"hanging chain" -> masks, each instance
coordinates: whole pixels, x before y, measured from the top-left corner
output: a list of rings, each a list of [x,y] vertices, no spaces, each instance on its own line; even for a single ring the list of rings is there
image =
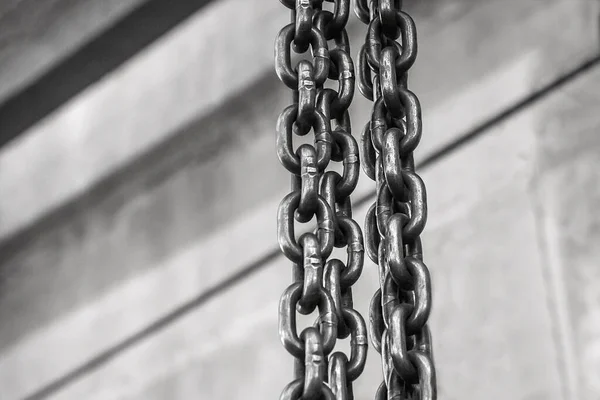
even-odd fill
[[[416,59],[417,49],[415,22],[402,8],[402,0],[372,0],[369,5],[367,0],[356,0],[355,12],[360,20],[368,25],[366,40],[358,55],[358,86],[363,95],[374,102],[371,119],[364,127],[360,138],[364,172],[376,182],[376,201],[368,210],[365,225],[366,250],[369,257],[379,268],[380,288],[373,297],[370,308],[370,333],[373,346],[381,355],[384,380],[377,391],[376,399],[408,399],[435,400],[437,392],[430,333],[427,324],[431,308],[431,285],[429,272],[424,263],[420,237],[425,225],[427,215],[426,194],[424,183],[415,171],[413,153],[422,135],[421,110],[417,97],[408,88],[408,71]]]
[[[294,379],[282,392],[281,399],[353,399],[352,384],[364,370],[368,345],[366,325],[361,315],[353,309],[351,288],[362,272],[364,256],[362,232],[358,223],[352,219],[350,196],[356,187],[359,174],[358,144],[352,135],[348,110],[353,97],[355,84],[354,69],[345,28],[350,12],[350,0],[334,0],[332,12],[324,8],[323,0],[280,0],[291,12],[292,22],[279,32],[275,46],[275,64],[278,77],[293,93],[293,103],[280,114],[277,125],[277,153],[282,164],[291,174],[291,192],[281,202],[278,212],[278,239],[282,251],[293,264],[293,282],[282,295],[279,311],[279,333],[284,347],[294,358]],[[298,334],[296,323],[296,312],[307,315],[317,309],[318,320]],[[309,223],[316,216],[317,227],[296,239],[294,231],[295,220],[300,223]],[[332,353],[337,339],[348,338],[352,339],[350,357],[341,352]],[[314,145],[304,144],[293,150],[292,136],[304,136],[312,132]],[[347,247],[347,262],[329,257],[334,247]],[[292,66],[291,53],[302,54],[309,51],[311,60],[303,59]],[[342,174],[326,169],[334,162],[342,164]],[[337,90],[324,87],[327,79],[337,82]],[[335,43],[335,48],[329,49],[328,41]]]

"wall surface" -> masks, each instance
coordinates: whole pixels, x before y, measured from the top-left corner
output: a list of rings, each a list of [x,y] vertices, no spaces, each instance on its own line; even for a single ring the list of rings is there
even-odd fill
[[[275,120],[291,96],[273,72],[273,40],[290,15],[278,1],[218,0],[196,11],[145,47],[0,148],[0,358],[0,399],[254,399],[277,398],[292,376],[292,359],[282,347],[277,330],[278,298],[290,282],[291,266],[279,252],[275,233],[277,204],[289,190],[289,177],[275,155]],[[411,73],[411,87],[423,104],[424,137],[415,157],[428,191],[429,219],[423,238],[425,258],[433,279],[433,312],[431,320],[440,399],[594,400],[600,398],[600,251],[600,121],[600,56],[597,0],[441,0],[422,2],[405,0],[419,31],[419,57]],[[15,93],[43,72],[43,65],[31,66],[30,58],[42,57],[47,67],[77,51],[76,31],[93,39],[106,27],[154,1],[109,2],[102,8],[90,0],[57,3],[41,17],[52,35],[34,34],[15,41],[19,57],[6,50],[0,69],[0,97]],[[378,285],[377,268],[365,257],[365,271],[353,290],[355,307],[368,319],[368,304]],[[380,356],[370,347],[365,372],[354,386],[355,398],[372,398],[381,380]],[[32,5],[25,0],[0,9],[0,38],[7,37]],[[374,183],[362,174],[355,196],[354,217],[361,223],[374,195]],[[357,92],[350,112],[355,135],[369,118],[370,104]],[[354,58],[367,29],[352,14],[348,29]],[[38,50],[47,43],[62,51],[60,56]]]

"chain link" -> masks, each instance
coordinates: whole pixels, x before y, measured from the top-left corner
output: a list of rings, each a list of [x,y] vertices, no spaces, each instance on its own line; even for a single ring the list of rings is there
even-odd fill
[[[354,68],[345,27],[350,13],[350,0],[331,0],[333,11],[321,0],[280,0],[291,12],[291,22],[278,33],[275,45],[275,67],[278,77],[292,92],[293,104],[285,108],[279,117],[277,125],[277,154],[282,164],[291,174],[291,192],[281,201],[278,212],[278,239],[282,252],[293,264],[293,282],[282,295],[279,308],[279,334],[284,347],[294,358],[294,380],[283,389],[280,399],[353,399],[352,383],[363,371],[367,353],[367,328],[363,318],[352,306],[352,286],[361,275],[364,259],[363,236],[359,225],[352,218],[351,195],[357,184],[360,166],[357,143],[352,135],[348,110],[354,94],[355,81]],[[297,333],[296,312],[307,315],[318,311],[316,323]],[[295,239],[295,221],[305,224],[316,218],[316,228]],[[333,352],[337,339],[350,337],[351,349],[350,357],[341,352]],[[293,137],[307,135],[312,131],[314,144],[304,144],[294,150]],[[348,255],[345,262],[330,257],[334,247],[346,247]],[[310,55],[292,67],[292,52],[301,55],[310,50]],[[343,167],[341,174],[327,168],[338,162]],[[327,80],[337,84],[337,90],[324,87]],[[328,42],[336,44],[331,49]]]
[[[381,355],[384,380],[376,393],[376,399],[410,399],[435,400],[437,393],[430,332],[427,323],[431,308],[431,282],[429,272],[424,263],[420,238],[427,219],[426,193],[424,183],[415,171],[413,155],[422,135],[421,110],[418,98],[408,88],[408,71],[415,61],[417,52],[417,41],[414,21],[402,8],[402,0],[355,0],[355,12],[359,19],[368,26],[365,43],[359,51],[357,61],[359,91],[374,103],[371,119],[362,130],[361,138],[362,166],[367,176],[376,181],[377,200],[368,210],[365,225],[366,253],[379,268],[380,286],[372,299],[370,309],[370,333],[373,346]]]

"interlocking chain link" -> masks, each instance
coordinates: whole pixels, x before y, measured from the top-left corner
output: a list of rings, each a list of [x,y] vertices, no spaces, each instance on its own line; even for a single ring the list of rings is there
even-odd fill
[[[364,259],[363,238],[359,224],[353,220],[350,196],[357,184],[359,172],[358,144],[352,136],[348,108],[353,98],[355,85],[354,68],[345,27],[350,13],[350,0],[334,0],[331,12],[323,0],[280,0],[291,12],[291,22],[278,33],[275,46],[275,64],[278,77],[292,92],[293,104],[285,108],[279,117],[277,125],[277,153],[282,164],[292,175],[291,191],[280,204],[278,212],[278,239],[282,251],[293,264],[293,282],[285,291],[280,301],[279,316],[279,332],[283,345],[294,358],[294,379],[282,392],[280,399],[353,399],[352,383],[363,372],[367,351],[367,329],[363,318],[352,306],[352,287],[362,272]],[[315,311],[319,312],[316,322],[299,333],[296,326],[296,312],[307,315]],[[316,218],[317,227],[296,239],[294,221],[305,224]],[[351,357],[341,352],[333,352],[337,338],[351,338]],[[294,151],[293,136],[306,136],[312,132],[314,144],[302,144]],[[346,262],[330,257],[334,247],[346,247],[348,255]],[[302,59],[292,66],[292,52],[301,55],[310,51],[310,58]],[[327,168],[335,162],[342,165],[342,175]],[[337,83],[337,90],[324,87],[327,79]],[[327,46],[330,41],[335,44],[334,49]]]
[[[374,102],[371,119],[364,127],[361,137],[363,168],[366,174],[376,182],[377,199],[368,211],[365,224],[365,245],[368,256],[379,266],[380,288],[372,299],[370,310],[370,333],[373,346],[381,355],[384,380],[377,391],[376,399],[413,399],[432,400],[436,398],[437,392],[430,333],[427,323],[431,308],[431,284],[429,272],[424,263],[420,237],[427,218],[426,193],[424,183],[415,171],[413,152],[421,139],[422,129],[420,104],[416,96],[408,88],[408,71],[415,61],[417,53],[416,31],[414,21],[402,8],[402,0],[356,0],[355,12],[360,20],[368,25],[366,40],[359,53],[357,62],[359,91]]]

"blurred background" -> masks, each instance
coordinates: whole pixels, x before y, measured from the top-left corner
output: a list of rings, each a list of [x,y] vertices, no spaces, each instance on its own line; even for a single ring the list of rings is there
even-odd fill
[[[277,327],[279,297],[291,280],[291,265],[279,252],[275,231],[277,204],[289,190],[289,174],[278,162],[275,151],[275,120],[290,100],[289,90],[274,76],[273,47],[276,34],[289,20],[289,11],[276,0],[2,0],[0,12],[0,399],[275,399],[292,377],[292,359],[280,343]],[[420,53],[409,77],[423,107],[424,136],[415,158],[428,190],[429,220],[423,236],[424,256],[433,278],[432,331],[440,399],[599,400],[600,396],[600,119],[599,4],[597,0],[405,0],[405,7],[416,20]],[[364,273],[354,289],[354,305],[368,321],[368,304],[378,285],[377,268],[365,257]],[[371,347],[365,372],[353,387],[357,399],[372,398],[382,378],[379,356]],[[355,136],[369,118],[372,106],[356,91],[351,113]],[[366,28],[352,13],[348,28],[353,59],[364,40]],[[363,175],[354,197],[372,203],[374,184]],[[367,205],[355,207],[355,217],[362,227]]]

